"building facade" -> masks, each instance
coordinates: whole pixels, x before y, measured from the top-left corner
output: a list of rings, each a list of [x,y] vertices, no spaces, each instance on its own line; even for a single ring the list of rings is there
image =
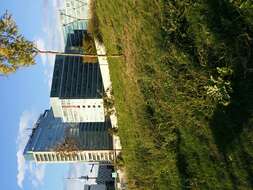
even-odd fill
[[[112,177],[112,173],[115,172],[114,167],[113,165],[100,164],[98,168],[97,176],[96,181],[97,184],[106,184],[106,186],[110,186],[114,187],[114,178]]]
[[[34,127],[31,135],[27,144],[25,148],[24,153],[25,158],[29,160],[33,160],[38,163],[57,163],[64,162],[62,163],[71,162],[107,162],[111,163],[115,158],[115,152],[113,149],[113,142],[112,137],[109,133],[111,126],[110,120],[108,118],[105,122],[83,123],[63,123],[60,118],[55,118],[53,114],[52,110],[46,110],[39,118]]]
[[[82,57],[70,56],[66,56],[56,55],[53,77],[50,98],[50,100],[54,115],[63,119],[63,122],[104,122],[105,120],[104,114],[103,95],[104,92],[103,87],[102,78],[99,65],[98,63],[83,63]]]
[[[68,35],[74,33],[74,30],[86,30],[87,28],[89,15],[88,10],[88,6],[89,0],[65,0],[63,9],[60,10],[60,18],[62,26],[63,33],[65,41],[66,42]]]
[[[84,39],[83,41],[85,35],[87,35],[87,31],[85,30],[74,30],[74,32],[72,33],[68,33],[67,35],[67,39],[65,43],[65,52],[67,53],[80,54],[84,53],[83,43]]]
[[[109,134],[112,127],[111,120],[105,116],[103,97],[105,92],[99,63],[97,59],[85,59],[81,56],[69,55],[56,55],[50,97],[51,109],[46,111],[40,116],[33,129],[30,137],[24,151],[25,158],[29,160],[33,160],[38,163],[97,162],[110,163],[114,162],[118,153],[117,146],[114,146],[114,139],[115,135]],[[88,0],[65,0],[65,7],[61,12],[63,29],[65,32],[65,52],[72,54],[79,54],[83,53],[83,41],[84,37],[87,33],[85,24],[83,23],[89,12],[82,10],[87,8]],[[86,17],[84,13],[87,13]]]
[[[84,190],[115,190],[115,178],[112,177],[112,173],[116,172],[113,165],[106,165],[106,163],[101,163],[97,166],[99,167],[94,167],[95,172],[94,170],[95,175],[89,176],[90,178],[95,179],[95,182],[88,182],[88,180],[84,186]],[[83,176],[81,177],[85,177],[87,176]],[[80,176],[79,180],[81,178]],[[89,185],[87,184],[90,183]]]
[[[84,188],[84,190],[107,190],[107,188],[105,184],[98,184],[86,185],[85,183]]]
[[[51,89],[50,100],[51,105],[55,117],[63,118],[63,122],[105,122],[104,112],[103,97],[104,91],[102,77],[100,67],[98,62],[91,60],[87,60],[80,56],[76,56],[56,55]],[[65,50],[66,53],[76,54],[77,53],[82,53],[83,45],[83,41],[84,35],[87,35],[87,31],[75,30],[73,34],[68,34]]]

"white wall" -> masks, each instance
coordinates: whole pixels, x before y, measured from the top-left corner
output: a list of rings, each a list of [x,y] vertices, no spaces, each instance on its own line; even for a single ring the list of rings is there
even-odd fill
[[[51,104],[53,111],[55,117],[59,117],[63,119],[63,122],[104,122],[105,120],[105,116],[103,103],[103,99],[68,99],[50,98]]]

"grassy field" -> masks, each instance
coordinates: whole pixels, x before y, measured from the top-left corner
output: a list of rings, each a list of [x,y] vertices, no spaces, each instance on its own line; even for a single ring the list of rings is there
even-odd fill
[[[235,1],[218,0],[208,1],[198,1],[140,0],[136,1],[132,0],[97,0],[94,9],[97,16],[96,31],[104,42],[109,54],[119,53],[125,55],[121,58],[110,58],[110,69],[113,85],[113,91],[119,122],[119,132],[123,148],[123,156],[129,183],[129,189],[149,190],[188,189],[233,189],[244,190],[253,188],[253,77],[249,68],[252,67],[253,35],[253,12],[249,4],[239,0]]]

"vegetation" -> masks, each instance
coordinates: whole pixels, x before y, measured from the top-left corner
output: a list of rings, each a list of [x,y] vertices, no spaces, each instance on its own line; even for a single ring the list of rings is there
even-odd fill
[[[109,116],[115,113],[115,102],[114,97],[112,93],[112,89],[108,88],[108,90],[107,88],[103,95],[103,103],[106,117],[107,116]]]
[[[185,1],[165,0],[134,1],[130,0],[121,1],[115,0],[96,0],[94,11],[97,16],[99,29],[109,54],[124,54],[126,60],[118,59],[110,59],[110,69],[116,108],[119,121],[119,134],[121,138],[123,149],[123,158],[127,171],[129,183],[129,189],[145,190],[150,189],[159,190],[178,189],[233,189],[244,190],[253,188],[253,91],[252,55],[253,51],[253,6],[252,1],[238,0],[189,0]]]
[[[97,14],[96,10],[95,12],[96,6],[96,1],[90,1],[89,4],[89,11],[90,19],[88,21],[88,27],[87,29],[88,33],[92,33],[96,38],[97,39],[101,42],[102,42],[102,35],[99,29],[99,22]]]
[[[63,141],[63,142],[60,143],[56,145],[55,149],[54,147],[54,151],[58,152],[57,153],[57,154],[65,156],[74,155],[74,156],[78,154],[78,150],[80,150],[80,147],[76,139],[75,139],[71,137],[65,137]]]
[[[80,54],[66,53],[57,51],[47,50],[42,50],[38,49],[34,43],[28,40],[20,33],[18,28],[11,14],[7,12],[0,17],[0,74],[7,75],[13,73],[18,69],[23,67],[30,66],[35,64],[35,56],[39,54],[51,54],[55,55],[57,54],[65,56],[82,56],[85,62],[92,63],[97,62],[97,55],[93,54],[95,45],[91,43],[92,36],[86,35],[84,41],[89,42],[84,44],[90,45],[84,47],[85,52],[88,52],[84,54]]]
[[[94,39],[91,33],[85,33],[83,41],[83,47],[85,54],[96,55],[96,49]],[[98,58],[96,57],[83,57],[83,61],[89,63],[98,63]]]
[[[12,18],[12,17],[7,11],[0,19],[0,73],[4,74],[8,74],[16,71],[18,68],[26,66],[32,65],[35,63],[34,59],[35,55],[36,57],[37,51],[33,43],[25,39],[24,36],[19,33],[17,26]]]
[[[108,133],[112,136],[114,135],[118,135],[118,129],[119,128],[113,127],[108,129]]]

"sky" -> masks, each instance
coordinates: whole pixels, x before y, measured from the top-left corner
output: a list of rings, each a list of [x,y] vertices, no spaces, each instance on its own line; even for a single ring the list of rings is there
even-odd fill
[[[0,109],[0,124],[1,128],[0,137],[0,150],[1,152],[0,161],[2,168],[0,174],[0,185],[1,189],[14,190],[22,189],[37,190],[70,190],[80,190],[84,183],[79,182],[66,182],[66,177],[71,176],[71,177],[83,175],[88,172],[90,166],[78,164],[73,165],[53,164],[49,165],[35,164],[24,160],[22,153],[32,127],[39,115],[49,108],[49,95],[54,62],[54,56],[44,56],[36,57],[36,65],[18,70],[17,72],[6,77],[0,76],[0,104],[2,109]],[[1,16],[7,10],[12,14],[22,34],[28,39],[36,43],[38,47],[42,49],[59,50],[63,50],[63,42],[61,32],[59,25],[58,10],[62,0],[1,0],[0,5],[0,12]]]

